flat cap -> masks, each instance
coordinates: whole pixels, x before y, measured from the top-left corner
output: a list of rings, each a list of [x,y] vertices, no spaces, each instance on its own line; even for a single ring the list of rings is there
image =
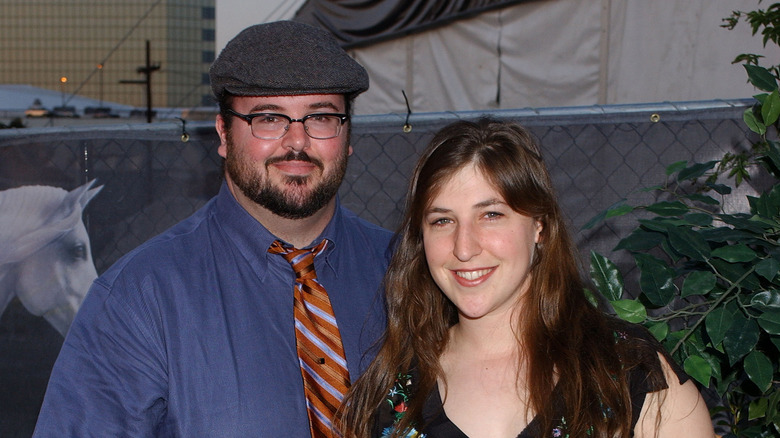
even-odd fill
[[[342,49],[333,35],[325,30],[294,21],[278,21],[251,26],[243,30],[226,45],[210,68],[210,80],[213,93],[219,99],[226,93],[241,96],[263,96],[317,94],[343,94],[351,98],[368,89],[369,83],[367,71]]]

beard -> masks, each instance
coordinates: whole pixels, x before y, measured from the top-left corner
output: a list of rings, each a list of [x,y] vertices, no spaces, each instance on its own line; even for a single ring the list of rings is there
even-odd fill
[[[257,169],[245,154],[239,153],[228,134],[225,170],[233,182],[247,198],[275,214],[288,219],[301,219],[309,217],[324,207],[337,193],[346,171],[348,156],[346,146],[343,154],[334,163],[333,169],[326,173],[323,163],[319,160],[311,158],[304,152],[288,152],[285,156],[270,158],[261,164],[266,168],[264,173]],[[308,186],[313,176],[282,176],[281,186],[275,186],[269,178],[269,169],[273,163],[293,160],[312,163],[321,171],[322,179],[316,186],[309,188]]]

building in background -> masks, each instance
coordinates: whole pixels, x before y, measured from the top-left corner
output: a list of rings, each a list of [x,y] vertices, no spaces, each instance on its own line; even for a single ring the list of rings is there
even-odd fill
[[[67,107],[75,94],[103,102],[112,102],[142,108],[148,105],[145,71],[150,71],[152,106],[186,108],[213,105],[208,80],[208,69],[215,56],[215,0],[3,0],[0,5],[0,84],[22,84],[56,91],[62,95],[62,106]],[[147,40],[149,44],[149,62],[147,67]]]

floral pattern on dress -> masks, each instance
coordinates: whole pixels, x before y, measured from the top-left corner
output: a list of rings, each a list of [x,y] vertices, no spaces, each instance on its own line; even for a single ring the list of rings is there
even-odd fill
[[[394,426],[386,427],[382,432],[382,438],[387,438],[394,432],[395,426],[408,409],[408,403],[412,395],[413,382],[411,374],[407,373],[399,373],[393,386],[390,390],[385,401],[389,404],[393,412],[394,420]],[[401,438],[425,438],[426,434],[421,434],[412,427]]]

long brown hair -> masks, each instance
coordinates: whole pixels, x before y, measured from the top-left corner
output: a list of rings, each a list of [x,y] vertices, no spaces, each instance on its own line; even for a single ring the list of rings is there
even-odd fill
[[[458,321],[457,310],[441,291],[431,277],[424,254],[422,232],[423,215],[433,198],[456,171],[473,162],[512,209],[542,223],[541,244],[531,271],[529,292],[523,295],[523,311],[515,316],[518,328],[518,346],[523,345],[522,356],[527,368],[529,407],[536,416],[542,431],[551,431],[553,426],[553,390],[563,398],[567,434],[584,437],[589,429],[591,437],[629,436],[631,427],[631,404],[625,370],[614,343],[604,341],[614,338],[608,318],[586,300],[574,245],[568,233],[549,174],[538,147],[529,132],[518,125],[489,119],[475,121],[458,121],[440,130],[423,153],[414,171],[407,194],[405,214],[399,231],[397,248],[385,278],[388,323],[380,349],[365,373],[352,387],[345,399],[338,421],[345,436],[364,438],[370,435],[374,415],[399,375],[415,368],[419,377],[415,396],[408,404],[408,410],[396,426],[393,436],[400,436],[412,426],[423,426],[422,410],[425,399],[443,373],[438,360],[448,341],[448,329]]]

